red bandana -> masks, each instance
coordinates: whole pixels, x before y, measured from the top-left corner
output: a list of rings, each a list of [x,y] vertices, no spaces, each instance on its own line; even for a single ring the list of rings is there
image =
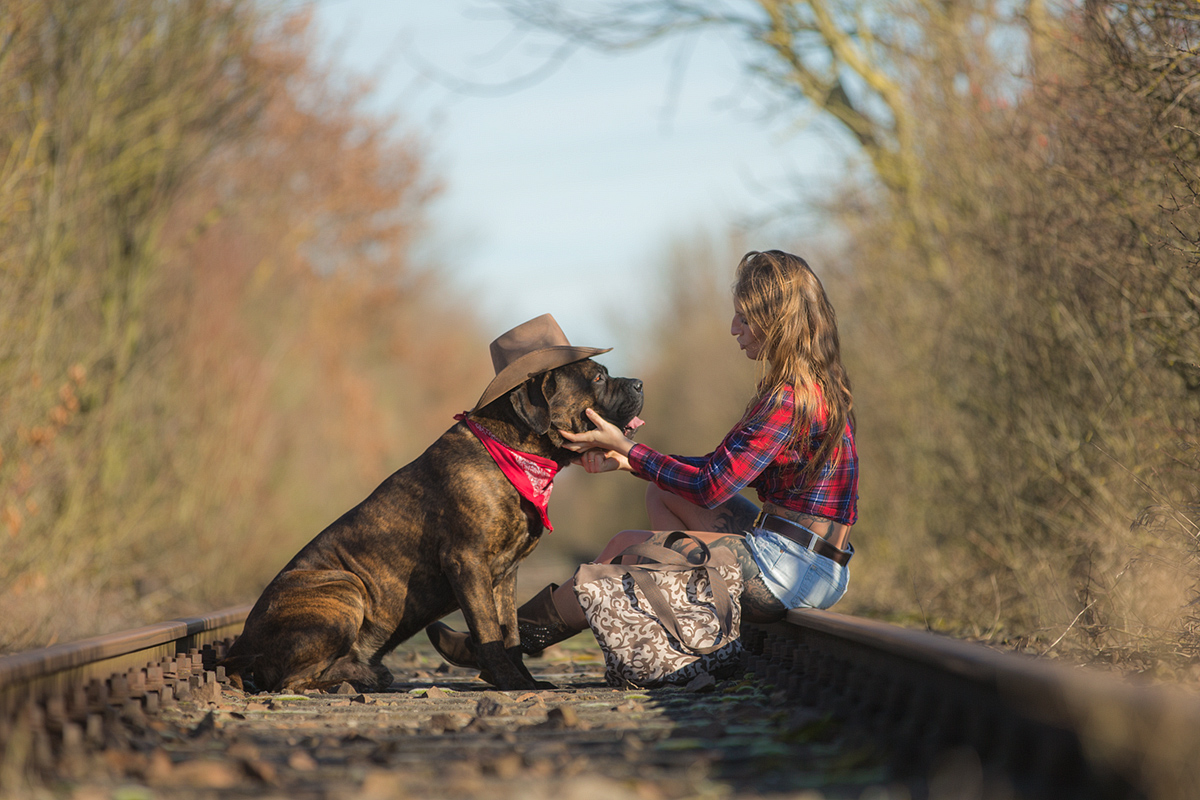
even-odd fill
[[[557,463],[543,457],[516,450],[494,438],[487,430],[468,419],[465,412],[455,416],[455,420],[462,420],[481,442],[504,474],[521,496],[532,502],[539,512],[547,532],[554,530],[548,516],[548,503],[555,475],[560,469]]]

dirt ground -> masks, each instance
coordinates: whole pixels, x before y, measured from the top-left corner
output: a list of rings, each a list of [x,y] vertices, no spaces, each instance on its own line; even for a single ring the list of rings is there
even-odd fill
[[[749,676],[685,688],[620,691],[605,685],[602,655],[589,635],[577,637],[528,662],[535,676],[557,688],[519,692],[498,692],[467,671],[444,664],[422,635],[403,645],[385,661],[397,679],[390,691],[363,695],[346,684],[336,693],[296,695],[247,695],[214,685],[153,717],[129,716],[102,752],[81,753],[65,761],[60,777],[48,783],[30,781],[8,796],[127,800],[158,798],[367,798],[619,800],[671,800],[675,798],[840,798],[899,799],[911,796],[868,745],[813,710],[786,704],[783,694]]]

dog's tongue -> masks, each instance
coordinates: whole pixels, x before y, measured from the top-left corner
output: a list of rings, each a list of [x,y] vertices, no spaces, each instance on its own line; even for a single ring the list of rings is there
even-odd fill
[[[645,424],[643,420],[636,416],[634,416],[624,429],[624,433],[626,436],[630,436],[640,427]]]

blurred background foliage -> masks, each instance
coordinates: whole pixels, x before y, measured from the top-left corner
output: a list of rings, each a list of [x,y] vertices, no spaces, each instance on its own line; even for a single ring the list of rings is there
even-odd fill
[[[419,137],[397,138],[395,121],[362,114],[356,109],[368,86],[348,84],[312,60],[307,16],[275,14],[226,0],[101,0],[50,2],[17,0],[0,10],[0,394],[0,566],[0,647],[11,650],[249,600],[298,546],[424,446],[490,375],[485,337],[428,265],[416,264],[411,255],[439,182],[424,167]]]
[[[1179,671],[1200,660],[1195,603],[1200,572],[1200,158],[1200,14],[1191,0],[988,3],[984,0],[668,0],[575,4],[514,0],[505,6],[520,21],[602,48],[621,49],[716,29],[743,43],[745,65],[777,93],[779,114],[834,119],[861,154],[861,169],[805,198],[837,237],[762,241],[754,233],[699,232],[667,250],[649,283],[657,314],[616,345],[633,353],[648,394],[641,439],[667,452],[708,453],[741,413],[757,374],[728,338],[732,268],[744,250],[782,247],[809,257],[839,310],[844,354],[854,384],[863,480],[851,590],[839,609],[1045,652]],[[16,649],[249,600],[299,546],[433,440],[487,383],[489,339],[435,264],[415,256],[439,182],[426,166],[420,134],[358,109],[367,91],[313,60],[306,15],[217,0],[14,0],[0,9],[0,599],[0,649]],[[524,596],[598,549],[615,530],[645,525],[642,481],[565,471],[551,501],[556,529],[521,572]]]

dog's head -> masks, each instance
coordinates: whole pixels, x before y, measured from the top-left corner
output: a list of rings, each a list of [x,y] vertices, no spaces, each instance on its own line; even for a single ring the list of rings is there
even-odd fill
[[[535,376],[509,393],[509,399],[518,416],[536,432],[548,436],[555,447],[561,447],[564,441],[557,431],[581,432],[595,427],[585,414],[587,408],[593,408],[603,417],[629,434],[642,423],[638,417],[643,405],[642,380],[610,376],[605,367],[590,359],[584,359]]]

